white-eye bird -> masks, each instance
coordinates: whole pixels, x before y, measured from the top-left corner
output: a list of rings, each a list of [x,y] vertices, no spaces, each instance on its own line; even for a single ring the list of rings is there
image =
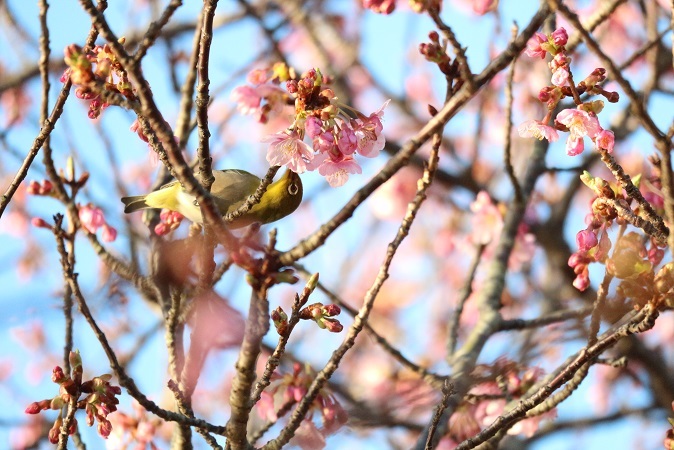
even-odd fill
[[[288,169],[281,178],[268,186],[259,203],[255,204],[250,210],[227,225],[231,228],[240,228],[256,222],[264,224],[276,221],[294,212],[302,202],[303,188],[299,175]],[[174,181],[163,186],[156,191],[144,195],[125,197],[121,199],[125,206],[124,212],[128,213],[147,208],[167,209],[178,212],[194,223],[203,223],[202,214],[196,198],[186,192],[178,181]],[[225,170],[214,170],[213,174],[215,179],[211,187],[211,194],[217,207],[223,216],[236,210],[250,195],[254,194],[261,182],[260,178],[244,170],[229,169]]]

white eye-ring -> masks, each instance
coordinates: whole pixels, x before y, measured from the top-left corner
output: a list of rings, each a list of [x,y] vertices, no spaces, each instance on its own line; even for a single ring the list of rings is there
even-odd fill
[[[289,194],[294,196],[295,195],[299,192],[298,186],[294,183],[292,183],[288,186],[287,190]]]

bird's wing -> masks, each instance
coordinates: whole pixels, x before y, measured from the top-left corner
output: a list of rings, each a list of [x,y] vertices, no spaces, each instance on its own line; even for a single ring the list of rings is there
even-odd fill
[[[213,172],[215,180],[211,188],[211,193],[213,196],[216,204],[223,215],[229,212],[232,207],[236,207],[240,202],[244,201],[248,196],[253,194],[259,185],[261,180],[256,176],[246,171],[233,169],[217,171]]]

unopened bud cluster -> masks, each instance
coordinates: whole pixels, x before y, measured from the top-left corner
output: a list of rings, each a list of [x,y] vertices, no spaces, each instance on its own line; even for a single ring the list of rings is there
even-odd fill
[[[87,426],[91,426],[98,420],[98,432],[102,437],[107,438],[112,430],[111,422],[106,417],[112,412],[116,411],[119,401],[116,396],[121,394],[121,388],[110,384],[111,375],[105,374],[87,381],[82,382],[83,367],[79,352],[71,352],[69,359],[71,367],[70,374],[65,374],[60,365],[54,368],[52,374],[52,381],[59,385],[59,394],[52,398],[31,403],[24,411],[28,414],[38,414],[44,410],[61,410],[75,401],[75,408],[85,410]],[[49,441],[57,444],[63,420],[61,412],[48,433]],[[73,434],[77,429],[77,422],[75,418],[68,430],[69,434]],[[83,394],[86,395],[83,399],[79,399]]]
[[[100,116],[103,110],[109,106],[105,96],[111,94],[115,95],[120,94],[130,100],[137,100],[126,72],[114,54],[109,43],[95,46],[90,50],[86,50],[75,44],[68,45],[64,51],[64,60],[68,67],[62,76],[60,81],[64,82],[69,78],[76,87],[75,93],[78,98],[89,101],[89,118],[94,119]],[[121,37],[120,44],[124,43],[125,39]]]

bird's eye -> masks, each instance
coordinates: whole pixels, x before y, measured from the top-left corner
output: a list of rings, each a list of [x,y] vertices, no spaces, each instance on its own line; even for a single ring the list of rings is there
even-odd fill
[[[297,184],[293,183],[291,183],[288,187],[287,189],[289,194],[295,196],[299,191]]]

